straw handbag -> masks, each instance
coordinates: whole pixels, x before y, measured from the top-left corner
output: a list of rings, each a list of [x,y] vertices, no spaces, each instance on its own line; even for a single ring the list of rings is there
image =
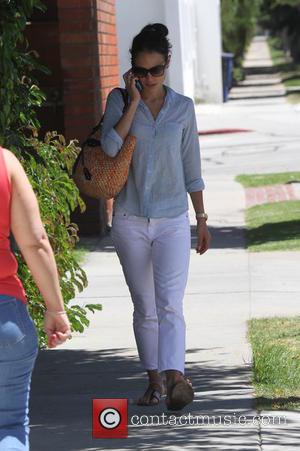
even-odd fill
[[[99,131],[101,137],[101,128],[104,116],[104,114],[99,123],[93,129],[81,146],[81,150],[74,164],[72,172],[72,176],[76,184],[81,192],[90,197],[98,199],[102,198],[107,199],[115,197],[121,190],[125,184],[129,173],[129,169],[136,143],[136,137],[132,135],[127,135],[119,152],[115,157],[108,156],[101,148],[101,144],[100,137],[96,138],[92,136]],[[124,103],[123,114],[128,104],[128,92],[124,89],[118,88],[121,92],[123,97]]]

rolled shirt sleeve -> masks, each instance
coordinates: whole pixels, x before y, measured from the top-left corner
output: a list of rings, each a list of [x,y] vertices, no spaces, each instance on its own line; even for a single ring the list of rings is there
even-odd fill
[[[197,124],[194,104],[192,99],[190,99],[187,109],[187,120],[183,131],[182,140],[182,157],[185,181],[186,190],[188,193],[193,192],[200,191],[205,189],[205,184],[201,174],[201,158],[199,140]]]
[[[116,156],[122,146],[124,141],[122,137],[118,134],[114,127],[119,120],[123,114],[124,101],[121,92],[117,89],[113,89],[109,94],[107,98],[105,112],[101,132],[101,146],[104,152],[108,155],[112,157]]]

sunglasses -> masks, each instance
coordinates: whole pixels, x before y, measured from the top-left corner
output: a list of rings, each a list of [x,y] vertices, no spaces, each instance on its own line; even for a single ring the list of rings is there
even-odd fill
[[[149,72],[152,76],[157,77],[163,75],[167,63],[159,65],[157,65],[152,67],[148,69],[142,67],[136,66],[132,66],[132,70],[134,74],[135,75],[139,77],[146,77],[148,73]]]

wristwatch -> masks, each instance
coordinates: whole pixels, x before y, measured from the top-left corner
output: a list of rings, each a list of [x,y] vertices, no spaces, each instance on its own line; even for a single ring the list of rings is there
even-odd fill
[[[196,219],[201,218],[205,218],[206,222],[208,218],[208,217],[207,213],[203,212],[196,212]]]

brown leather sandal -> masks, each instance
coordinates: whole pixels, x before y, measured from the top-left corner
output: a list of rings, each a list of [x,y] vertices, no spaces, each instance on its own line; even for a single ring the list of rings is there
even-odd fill
[[[161,397],[164,393],[164,385],[163,388],[162,392],[161,390],[161,385],[157,383],[153,382],[154,383],[149,383],[149,385],[145,393],[142,397],[146,395],[145,394],[151,390],[149,401],[150,402],[141,402],[138,400],[136,404],[139,405],[143,405],[147,406],[158,405],[161,399]],[[155,403],[151,401],[154,399],[156,399]]]
[[[167,406],[168,410],[180,410],[188,404],[192,402],[194,398],[194,391],[192,387],[192,383],[190,379],[186,377],[183,378],[185,379],[177,381],[173,384],[169,390],[169,393],[165,401]]]

